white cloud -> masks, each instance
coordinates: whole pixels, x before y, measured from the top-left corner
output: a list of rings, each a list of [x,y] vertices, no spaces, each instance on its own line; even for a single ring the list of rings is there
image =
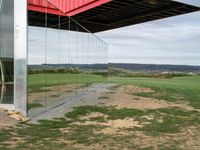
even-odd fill
[[[110,44],[109,53],[109,62],[119,62],[142,63],[153,63],[160,64],[158,63],[176,64],[200,65],[200,12],[189,14],[151,22],[127,27],[108,31],[99,33],[97,35]]]
[[[200,12],[189,14],[151,22],[108,31],[99,33],[97,35],[109,44],[109,61],[112,62],[145,63],[166,64],[177,64],[196,65],[200,65]],[[34,64],[45,63],[45,47],[46,45],[48,50],[47,55],[47,63],[56,63],[60,60],[63,63],[96,63],[105,61],[106,57],[102,51],[101,45],[97,39],[90,36],[89,42],[86,34],[79,34],[79,39],[78,52],[76,51],[77,47],[76,34],[68,31],[61,31],[60,48],[59,45],[59,34],[58,30],[48,29],[48,44],[45,45],[46,30],[43,28],[29,27],[29,63]],[[61,59],[58,58],[58,49],[61,49]],[[87,54],[89,55],[89,59],[85,59]],[[89,53],[88,53],[88,43],[89,45]]]

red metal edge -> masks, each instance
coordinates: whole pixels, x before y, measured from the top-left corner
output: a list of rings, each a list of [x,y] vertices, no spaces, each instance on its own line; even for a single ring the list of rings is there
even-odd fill
[[[28,10],[40,12],[45,13],[47,12],[48,14],[59,15],[60,14],[62,16],[68,16],[68,15],[62,12],[57,9],[53,9],[49,8],[46,9],[45,7],[41,7],[33,5],[28,5]]]
[[[62,3],[57,0],[46,0],[48,3],[58,9],[64,13],[68,13],[75,10],[87,5],[88,5],[97,1],[100,1],[98,0],[61,0],[64,2]]]
[[[80,13],[96,7],[109,2],[113,0],[100,0],[95,2],[94,2],[87,5],[85,5],[74,10],[68,13],[64,13],[61,11],[57,9],[42,7],[44,6],[33,5],[29,4],[28,6],[28,10],[40,12],[44,13],[48,12],[46,13],[51,14],[65,16],[71,16],[69,17],[76,15]]]
[[[70,12],[71,13],[67,13],[67,16],[71,16],[70,17],[80,13],[88,10],[96,7],[109,2],[113,0],[99,0],[101,1],[97,1],[85,6],[79,8],[75,10]]]

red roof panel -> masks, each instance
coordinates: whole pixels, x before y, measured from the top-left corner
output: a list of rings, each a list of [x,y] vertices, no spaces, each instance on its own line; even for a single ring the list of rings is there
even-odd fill
[[[97,1],[95,0],[47,0],[47,1],[60,10],[64,13],[68,13],[69,12],[77,9],[84,6],[89,4],[90,3]]]
[[[28,10],[36,11],[41,12],[46,12],[50,14],[60,15],[65,16],[72,16],[80,13],[93,8],[99,6],[103,4],[112,1],[110,0],[28,0]]]

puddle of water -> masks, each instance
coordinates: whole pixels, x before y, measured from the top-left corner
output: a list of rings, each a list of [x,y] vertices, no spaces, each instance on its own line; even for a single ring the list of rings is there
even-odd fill
[[[0,84],[0,104],[13,104],[14,102],[14,97],[13,99],[14,93],[14,91],[13,84]]]

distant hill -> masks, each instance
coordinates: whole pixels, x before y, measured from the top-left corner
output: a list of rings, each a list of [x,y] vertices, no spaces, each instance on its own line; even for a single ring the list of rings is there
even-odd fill
[[[174,72],[200,72],[200,66],[179,65],[166,65],[148,64],[140,64],[122,63],[109,63],[108,67],[124,69],[134,71],[154,72],[161,72],[165,71]],[[107,64],[70,64],[44,64],[40,65],[29,65],[29,68],[32,69],[43,69],[47,68],[49,69],[62,68],[77,67],[81,69],[88,69],[99,70],[103,70],[107,69]]]
[[[196,66],[182,65],[165,65],[149,64],[139,64],[123,63],[109,63],[109,67],[125,69],[133,71],[137,71],[154,72],[161,72],[165,71],[174,72],[200,72],[200,66]]]
[[[85,69],[89,69],[100,70],[104,70],[108,69],[108,65],[106,64],[44,64],[40,65],[29,65],[28,67],[31,69],[43,69],[48,68],[48,69],[63,68],[71,68],[69,67],[73,68],[78,67],[76,68]]]

